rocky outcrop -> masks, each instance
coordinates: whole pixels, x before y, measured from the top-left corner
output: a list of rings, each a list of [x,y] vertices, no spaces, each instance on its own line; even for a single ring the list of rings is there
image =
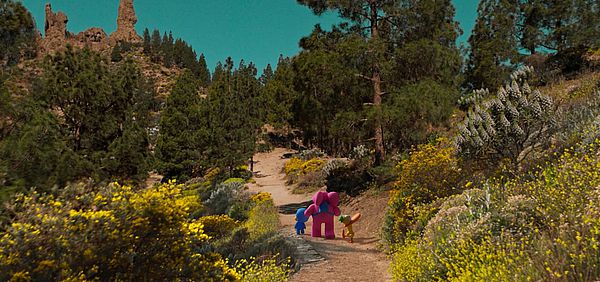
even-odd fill
[[[56,50],[66,45],[66,38],[68,33],[66,28],[68,20],[67,16],[63,12],[54,13],[52,10],[51,4],[47,3],[45,7],[45,37],[42,42],[42,47],[45,51]]]
[[[105,31],[100,28],[94,27],[86,30],[76,35],[70,33],[67,29],[68,17],[62,12],[53,13],[51,4],[46,4],[45,13],[46,18],[45,23],[45,37],[40,40],[41,54],[53,53],[64,50],[68,44],[76,48],[80,48],[87,47],[96,51],[103,51],[108,50],[119,42],[141,43],[142,39],[135,30],[135,26],[137,19],[134,9],[133,0],[121,0],[119,6],[117,22],[117,30],[108,36]]]
[[[113,45],[121,41],[133,43],[138,43],[142,42],[142,38],[139,36],[135,30],[135,25],[137,22],[137,17],[134,9],[133,0],[121,0],[119,5],[117,21],[117,30],[110,35],[110,44]]]
[[[104,50],[108,48],[108,37],[106,33],[102,28],[92,27],[78,34],[75,38],[79,46],[86,46],[94,50],[99,51]]]

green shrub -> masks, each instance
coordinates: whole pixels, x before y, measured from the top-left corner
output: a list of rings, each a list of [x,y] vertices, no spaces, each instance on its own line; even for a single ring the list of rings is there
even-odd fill
[[[255,257],[260,258],[269,257],[276,257],[277,264],[294,264],[297,253],[296,250],[296,246],[289,242],[287,238],[276,232],[271,232],[262,236],[251,242],[248,248],[244,253],[244,257]]]
[[[244,197],[243,186],[243,182],[235,181],[231,181],[218,184],[210,193],[210,196],[204,202],[205,207],[209,214],[227,214],[235,203],[240,201]]]
[[[361,191],[366,190],[372,178],[371,174],[367,170],[363,169],[358,169],[352,165],[349,166],[341,166],[337,168],[331,170],[329,174],[326,179],[327,191],[330,192],[342,192],[346,193],[351,196],[357,196]]]
[[[298,176],[297,185],[293,190],[293,193],[298,193],[300,194],[314,192],[318,190],[325,185],[326,181],[323,171],[317,170],[319,171],[313,171],[299,177]]]

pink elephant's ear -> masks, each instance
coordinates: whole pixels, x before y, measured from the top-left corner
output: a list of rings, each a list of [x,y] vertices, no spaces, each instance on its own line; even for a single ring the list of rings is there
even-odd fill
[[[331,192],[329,193],[328,194],[329,203],[332,207],[333,206],[337,207],[339,203],[339,194],[336,192]]]
[[[312,204],[305,210],[304,214],[307,218],[314,214],[318,212],[318,206],[314,204]]]
[[[328,195],[327,192],[321,191],[318,192],[317,191],[313,197],[313,204],[317,206],[317,207],[321,205],[322,203],[328,199]]]

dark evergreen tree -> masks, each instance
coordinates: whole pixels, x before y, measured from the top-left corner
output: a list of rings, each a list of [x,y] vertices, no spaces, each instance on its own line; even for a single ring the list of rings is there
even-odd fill
[[[144,181],[151,166],[151,155],[149,149],[149,140],[147,129],[153,126],[150,122],[150,110],[154,94],[151,85],[143,76],[140,70],[130,59],[117,69],[112,79],[113,91],[115,99],[112,103],[121,103],[121,106],[114,110],[119,118],[117,124],[119,131],[118,137],[112,140],[108,147],[107,153],[102,162],[105,174],[111,178],[130,180],[140,182]]]
[[[151,87],[145,83],[139,69],[129,60],[112,73],[101,56],[87,49],[76,52],[69,48],[65,53],[58,54],[47,61],[44,76],[44,90],[40,98],[46,102],[49,109],[57,109],[61,114],[61,128],[66,144],[82,161],[70,165],[79,166],[75,171],[82,171],[84,175],[104,179],[121,179],[142,180],[146,174],[146,161],[148,154],[146,127],[142,122],[148,120],[148,103],[153,96]],[[111,149],[116,141],[123,143],[122,137],[128,131],[127,141],[131,141],[132,151],[142,152],[140,159],[131,160],[132,165],[138,168],[125,170],[114,169],[106,165],[109,158],[114,166],[120,157],[110,153]],[[140,128],[133,137],[131,128]],[[128,174],[133,171],[137,174]]]
[[[208,160],[207,155],[209,138],[213,137],[209,135],[206,100],[199,95],[199,82],[190,71],[186,71],[178,80],[169,96],[165,107],[162,112],[160,120],[160,131],[156,149],[156,157],[158,161],[158,171],[167,179],[173,179],[184,180],[191,177],[200,176],[208,166]]]
[[[45,63],[43,77],[39,82],[35,82],[30,94],[19,95],[18,99],[10,96],[5,90],[0,91],[1,107],[8,123],[2,123],[2,137],[0,141],[0,189],[13,191],[34,187],[44,190],[56,185],[63,186],[68,182],[90,177],[98,181],[131,180],[135,183],[140,183],[146,178],[150,156],[146,130],[149,126],[148,106],[153,96],[150,85],[146,82],[133,62],[128,61],[116,67],[113,75],[109,69],[109,65],[101,56],[85,49],[79,53],[67,48],[67,51],[48,58]]]
[[[253,156],[258,132],[261,126],[259,106],[260,84],[256,78],[257,70],[253,64],[246,65],[241,61],[238,68],[234,70],[232,59],[228,58],[222,68],[216,71],[214,79],[209,89],[208,102],[210,114],[209,122],[211,141],[209,154],[211,165],[228,169],[232,171],[238,166],[244,163]]]
[[[260,81],[261,85],[265,85],[272,79],[273,75],[274,75],[273,70],[270,64],[267,64],[267,65],[263,71],[263,72],[260,78],[259,79],[259,83]]]
[[[265,86],[262,89],[261,102],[265,111],[263,118],[265,122],[277,127],[289,127],[293,117],[292,110],[292,106],[298,95],[294,88],[295,73],[294,73],[291,59],[280,56],[275,72],[268,79],[268,68],[264,71],[262,80]]]
[[[163,55],[162,61],[165,66],[168,67],[172,66],[173,62],[173,46],[174,42],[169,41],[173,39],[172,35],[170,34],[172,36],[168,36],[166,32],[163,35],[161,46],[161,52]]]
[[[519,10],[520,14],[520,18],[518,21],[519,41],[521,49],[527,50],[530,55],[536,54],[543,44],[544,33],[542,29],[544,14],[543,0],[521,0]]]
[[[122,51],[120,42],[113,47],[111,54],[111,61],[114,62],[120,62],[123,58],[121,53]]]
[[[600,49],[600,2],[596,0],[575,0],[573,6],[574,4],[573,12],[574,18],[567,34],[567,40],[569,43],[569,47],[579,47],[596,49]]]
[[[151,53],[151,57],[152,61],[157,63],[160,62],[161,58],[162,58],[161,49],[162,41],[161,37],[160,32],[159,30],[155,29],[152,34],[151,39],[151,48],[152,52]]]
[[[478,10],[478,17],[475,26],[469,39],[469,43],[471,47],[466,73],[466,87],[471,90],[478,88],[487,88],[493,90],[501,86],[503,81],[505,81],[512,70],[514,65],[518,60],[518,44],[517,29],[518,7],[514,2],[506,0],[484,0],[479,3]],[[528,31],[528,35],[533,36],[534,32]],[[536,50],[535,44],[529,47]],[[528,44],[534,44],[527,41]]]
[[[199,75],[198,76],[202,87],[207,87],[210,85],[211,81],[211,75],[206,62],[204,54],[201,54],[198,60]]]
[[[0,1],[0,67],[6,65],[13,65],[19,62],[22,57],[29,58],[35,57],[37,49],[36,38],[37,34],[33,18],[29,11],[25,8],[21,2],[10,0]]]
[[[330,32],[326,32],[317,27],[310,36],[302,39],[300,44],[304,51],[294,61],[296,76],[295,88],[302,93],[294,104],[295,124],[302,128],[306,138],[310,138],[321,144],[330,143],[326,147],[347,149],[359,144],[374,145],[376,165],[383,160],[385,148],[404,149],[396,147],[396,140],[406,138],[389,130],[389,126],[409,117],[419,118],[417,112],[407,112],[403,115],[389,115],[386,104],[393,108],[392,101],[400,101],[396,96],[409,95],[412,90],[405,88],[425,78],[451,90],[436,92],[440,95],[456,94],[457,74],[462,62],[454,41],[460,31],[454,19],[454,9],[450,0],[404,1],[348,1],[300,0],[299,3],[309,6],[315,13],[320,14],[328,10],[337,11],[345,21]],[[340,144],[341,134],[355,134],[350,138],[345,138],[344,144]],[[437,123],[427,119],[424,124]],[[404,63],[410,63],[411,67],[405,67]],[[365,134],[365,128],[372,133]],[[417,129],[426,130],[427,126]],[[408,111],[411,107],[403,107]]]
[[[150,33],[148,28],[145,28],[143,34],[143,51],[146,55],[150,55],[152,51],[152,46]]]

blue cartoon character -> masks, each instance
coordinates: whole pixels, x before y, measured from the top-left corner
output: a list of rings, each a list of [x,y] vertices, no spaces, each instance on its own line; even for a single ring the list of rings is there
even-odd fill
[[[301,208],[297,210],[295,218],[296,221],[295,228],[298,235],[303,234],[305,233],[305,229],[306,227],[305,222],[310,218],[304,215],[306,208]]]

